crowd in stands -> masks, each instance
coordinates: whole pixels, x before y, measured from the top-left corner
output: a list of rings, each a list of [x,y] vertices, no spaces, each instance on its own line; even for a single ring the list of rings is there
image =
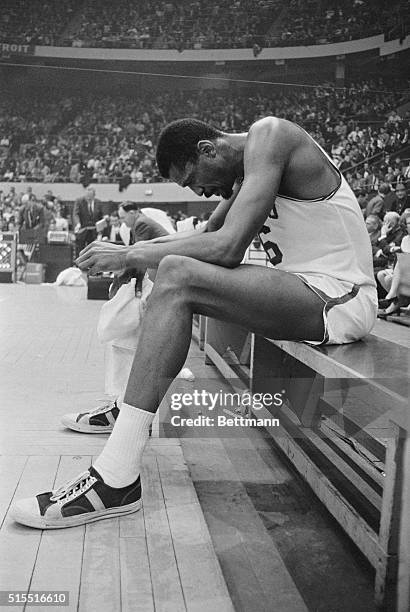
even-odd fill
[[[0,15],[0,41],[12,44],[47,45],[59,45],[59,36],[63,34],[65,28],[83,2],[82,0],[40,0],[2,0]]]
[[[236,0],[232,3],[228,0],[222,0],[211,4],[205,0],[184,1],[158,0],[147,5],[126,0],[119,0],[114,4],[108,0],[88,0],[81,13],[80,26],[66,38],[74,46],[97,47],[101,46],[111,48],[120,47],[133,48],[190,49],[213,48],[252,47],[254,43],[264,41],[265,34],[283,6],[282,0]]]
[[[400,39],[405,37],[409,30],[410,7],[406,0],[400,0],[387,3],[383,0],[335,0],[331,2],[318,2],[314,0],[290,0],[287,11],[280,23],[276,37],[271,39],[266,46],[286,46],[323,44],[354,40],[383,33],[390,39],[396,38]]]
[[[403,39],[409,30],[410,4],[405,0],[273,0],[221,0],[211,4],[205,0],[155,0],[147,4],[136,0],[52,0],[3,0],[0,16],[0,40],[4,42],[45,45],[64,45],[82,47],[183,49],[229,48],[259,48],[286,45],[306,45],[346,41],[383,33],[389,38]]]
[[[3,96],[0,102],[0,181],[17,181],[93,183],[118,182],[123,189],[130,184],[161,181],[155,162],[155,147],[161,129],[170,121],[185,116],[203,119],[226,131],[246,131],[255,120],[265,115],[275,115],[299,123],[326,149],[346,176],[354,191],[375,191],[383,181],[394,186],[403,179],[406,163],[402,158],[402,152],[409,144],[409,116],[400,117],[394,109],[404,100],[402,92],[389,90],[382,83],[369,81],[341,90],[328,87],[304,88],[276,88],[270,93],[265,90],[237,93],[215,91],[177,92],[154,95],[147,93],[130,98],[115,96],[62,97],[50,100],[41,95],[24,96],[16,100],[15,96]]]

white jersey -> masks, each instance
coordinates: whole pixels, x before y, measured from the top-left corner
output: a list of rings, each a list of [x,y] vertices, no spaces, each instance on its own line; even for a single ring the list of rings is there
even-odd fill
[[[329,163],[337,170],[340,180],[338,187],[327,197],[310,200],[301,200],[277,194],[272,210],[259,233],[262,244],[270,262],[278,269],[293,273],[323,276],[324,275],[343,281],[361,286],[367,285],[375,287],[372,259],[371,245],[361,210],[354,194],[343,176],[320,146],[314,141],[327,158]]]

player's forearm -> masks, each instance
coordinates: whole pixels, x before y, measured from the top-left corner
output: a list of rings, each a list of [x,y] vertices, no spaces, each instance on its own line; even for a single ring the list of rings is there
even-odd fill
[[[149,244],[157,244],[164,243],[173,242],[177,240],[185,239],[191,237],[200,235],[204,231],[202,227],[201,229],[183,232],[176,232],[176,233],[158,237],[151,240]]]
[[[233,267],[234,263],[229,249],[229,245],[223,240],[223,236],[216,232],[212,232],[191,236],[184,239],[160,243],[150,241],[139,244],[137,243],[128,248],[125,260],[126,268],[131,268],[137,265],[149,267],[157,267],[162,259],[166,256],[172,254],[185,256],[226,267]]]
[[[212,213],[208,221],[205,231],[209,232],[212,231],[216,231],[222,227],[224,223],[226,216],[240,191],[241,187],[241,183],[237,182],[234,184],[232,196],[228,199],[222,199]]]

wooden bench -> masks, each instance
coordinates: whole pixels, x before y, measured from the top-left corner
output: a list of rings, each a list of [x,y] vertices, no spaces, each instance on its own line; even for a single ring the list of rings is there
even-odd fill
[[[281,426],[268,428],[275,441],[375,569],[375,599],[378,609],[403,612],[409,609],[409,496],[410,449],[409,388],[409,343],[385,340],[386,333],[369,335],[364,341],[344,346],[312,347],[303,343],[270,340],[250,333],[237,327],[207,318],[204,347],[206,359],[212,361],[236,389],[249,389],[254,393],[284,392],[284,405],[274,413]],[[273,415],[266,407],[254,413],[263,419]]]

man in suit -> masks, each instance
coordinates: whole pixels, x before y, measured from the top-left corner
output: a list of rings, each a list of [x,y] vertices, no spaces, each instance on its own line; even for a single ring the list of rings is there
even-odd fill
[[[118,208],[119,219],[121,223],[121,234],[123,237],[123,242],[130,245],[140,241],[145,241],[169,235],[169,232],[160,224],[143,213],[137,204],[130,201],[125,201]],[[112,293],[116,292],[121,284],[128,282],[133,276],[138,278],[144,275],[147,269],[146,267],[139,267],[127,270],[122,274],[117,276],[112,286]],[[156,269],[150,268],[148,272],[150,279],[155,280]],[[129,229],[129,238],[126,237],[124,229]]]
[[[44,207],[36,202],[34,197],[27,194],[22,196],[22,206],[19,212],[19,227],[23,230],[40,230],[44,228],[45,220]]]
[[[95,189],[91,187],[87,188],[87,189],[84,197],[77,200],[74,205],[73,215],[74,227],[74,231],[76,235],[76,247],[78,253],[86,246],[95,240],[97,235],[95,227],[95,223],[103,218],[101,202],[95,198]]]
[[[385,211],[384,203],[385,197],[389,194],[391,190],[389,184],[383,182],[379,187],[377,194],[369,200],[366,206],[365,214],[365,218],[371,214],[379,216],[380,219],[383,219]]]
[[[118,211],[120,221],[130,228],[130,244],[134,244],[135,242],[157,238],[168,235],[169,233],[163,226],[144,214],[136,203],[126,201],[120,205]]]

